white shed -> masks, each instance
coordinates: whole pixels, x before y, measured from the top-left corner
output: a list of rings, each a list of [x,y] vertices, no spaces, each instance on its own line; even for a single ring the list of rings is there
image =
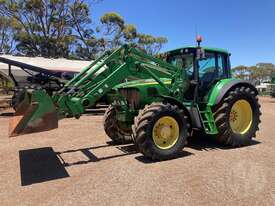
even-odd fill
[[[28,64],[46,69],[52,71],[76,72],[80,72],[80,71],[91,63],[91,61],[71,60],[62,58],[54,59],[47,58],[41,57],[24,57],[20,56],[4,55],[0,55],[0,57],[23,63]],[[11,69],[14,76],[16,80],[18,80],[22,82],[25,82],[26,77],[29,76],[26,72],[19,68],[15,66],[11,66]],[[9,68],[8,64],[0,62],[0,74],[3,78],[3,76],[7,77],[9,74]]]

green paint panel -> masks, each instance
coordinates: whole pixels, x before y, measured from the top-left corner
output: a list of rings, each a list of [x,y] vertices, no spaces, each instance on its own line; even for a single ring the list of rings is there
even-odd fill
[[[233,78],[227,78],[229,79],[224,79],[219,81],[214,85],[210,91],[209,91],[207,100],[208,104],[208,106],[212,106],[215,105],[216,100],[220,93],[223,87],[230,83],[231,82],[237,80]]]

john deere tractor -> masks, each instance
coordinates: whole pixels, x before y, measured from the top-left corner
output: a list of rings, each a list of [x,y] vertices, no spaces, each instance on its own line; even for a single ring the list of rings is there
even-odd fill
[[[62,89],[50,97],[42,90],[33,91],[20,106],[11,120],[10,125],[10,136],[53,129],[58,127],[58,120],[67,117],[80,118],[81,114],[85,112],[85,108],[90,107],[105,94],[113,102],[107,110],[104,117],[104,127],[106,134],[116,143],[126,143],[132,140],[143,155],[154,160],[162,160],[175,157],[183,148],[187,138],[192,136],[193,132],[197,130],[202,131],[207,135],[211,135],[220,143],[238,147],[249,144],[257,131],[260,120],[260,107],[257,96],[257,90],[249,82],[238,79],[231,78],[229,54],[226,50],[204,47],[200,47],[200,38],[197,46],[185,47],[166,52],[159,58],[149,55],[134,47],[125,45],[112,52],[106,52],[65,85]],[[139,79],[134,81],[129,81],[129,77]]]

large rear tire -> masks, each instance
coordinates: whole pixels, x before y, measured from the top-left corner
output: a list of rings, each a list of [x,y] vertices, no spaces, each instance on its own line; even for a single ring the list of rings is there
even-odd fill
[[[234,89],[227,94],[224,99],[222,103],[218,106],[214,112],[214,116],[215,120],[218,130],[217,140],[221,143],[235,147],[246,145],[251,143],[252,138],[256,136],[256,131],[259,130],[260,117],[261,113],[260,111],[260,107],[256,93],[249,87],[242,86]]]
[[[169,104],[159,103],[152,103],[151,105],[147,105],[144,109],[140,111],[138,116],[135,119],[135,123],[133,127],[133,134],[135,143],[139,151],[145,156],[154,160],[161,160],[170,159],[176,157],[178,154],[184,147],[188,134],[188,128],[187,119],[182,109],[181,111],[177,106]]]
[[[104,117],[104,128],[105,132],[112,141],[116,144],[124,144],[131,143],[132,141],[132,139],[131,134],[132,134],[131,130],[126,130],[121,128],[116,118],[116,113],[115,108],[111,105],[110,105],[105,112]]]

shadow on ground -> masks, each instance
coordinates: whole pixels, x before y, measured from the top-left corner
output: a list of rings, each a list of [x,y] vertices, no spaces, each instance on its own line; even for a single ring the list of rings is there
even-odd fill
[[[23,150],[19,151],[20,166],[21,180],[21,185],[24,186],[32,184],[37,183],[53,180],[63,178],[69,177],[69,175],[62,164],[59,160],[54,151],[51,147],[43,147],[45,148],[40,148],[27,150]]]
[[[21,183],[22,186],[25,186],[33,184],[38,183],[69,177],[66,167],[77,165],[79,165],[106,160],[120,157],[137,153],[135,146],[133,144],[127,145],[113,145],[109,143],[108,144],[91,147],[83,148],[74,150],[70,150],[59,152],[55,152],[52,147],[47,147],[27,150],[23,150],[19,151],[19,152]],[[91,150],[99,149],[105,147],[114,147],[122,151],[122,154],[112,155],[104,157],[98,157],[93,154]],[[71,163],[67,163],[62,157],[62,154],[70,153],[74,153],[77,152],[81,152],[89,159],[84,161],[79,161]]]
[[[136,157],[135,158],[135,159],[143,163],[148,164],[157,163],[161,161],[155,161],[145,157],[146,156],[141,155]],[[192,155],[193,155],[193,153],[186,151],[182,150],[184,151],[182,151],[176,155],[173,159],[176,159],[186,157]],[[166,161],[170,161],[168,160],[163,160]]]
[[[226,146],[217,142],[214,138],[210,136],[206,136],[197,134],[197,135],[194,136],[189,138],[188,140],[188,144],[185,146],[196,150],[203,151],[205,151],[221,149],[223,150],[234,149],[238,149],[238,147]],[[255,145],[262,143],[253,139],[249,146],[245,146],[243,147],[247,147]]]
[[[72,166],[75,165],[88,164],[86,163],[102,161],[125,156],[135,154],[137,153],[135,145],[132,144],[128,145],[119,146],[115,146],[111,144],[105,144],[107,145],[103,145],[92,147],[84,148],[73,150],[69,150],[60,152],[56,152],[56,153],[61,160],[63,165],[66,167]],[[102,157],[97,157],[90,151],[93,150],[106,147],[113,147],[111,146],[115,147],[121,151],[122,151],[122,154],[119,154]],[[74,153],[77,152],[81,152],[89,159],[84,161],[79,161],[71,163],[67,163],[62,157],[62,154],[70,153]]]
[[[66,170],[66,167],[77,165],[87,164],[93,162],[97,162],[121,157],[138,153],[135,144],[121,145],[115,145],[111,142],[107,142],[107,144],[96,146],[58,152],[55,152],[52,147],[47,147],[27,150],[23,150],[19,151],[20,166],[21,178],[21,185],[24,186],[37,183],[63,178],[70,177]],[[235,148],[223,146],[212,139],[208,137],[202,137],[196,136],[191,138],[186,146],[193,149],[201,151],[206,151],[218,149],[233,149]],[[98,149],[108,147],[114,147],[122,152],[118,154],[101,157],[97,157],[92,151]],[[84,161],[79,161],[67,163],[61,155],[68,153],[76,153],[80,152],[87,157]],[[157,163],[159,161],[154,161],[143,156],[144,155],[140,155],[135,157],[135,159],[145,164]],[[193,153],[183,150],[174,158],[181,158],[193,155]],[[252,141],[250,146],[259,144],[260,142],[256,141]]]
[[[189,138],[188,143],[185,147],[200,151],[220,150],[238,149],[237,147],[227,146],[225,146],[219,143],[209,136],[197,135]],[[134,158],[141,162],[148,164],[152,163],[156,163],[159,161],[154,161],[145,157],[141,155]],[[183,150],[175,157],[175,159],[185,157],[192,155],[194,155],[193,153]],[[247,147],[259,144],[262,142],[252,140],[251,144],[243,147]]]

